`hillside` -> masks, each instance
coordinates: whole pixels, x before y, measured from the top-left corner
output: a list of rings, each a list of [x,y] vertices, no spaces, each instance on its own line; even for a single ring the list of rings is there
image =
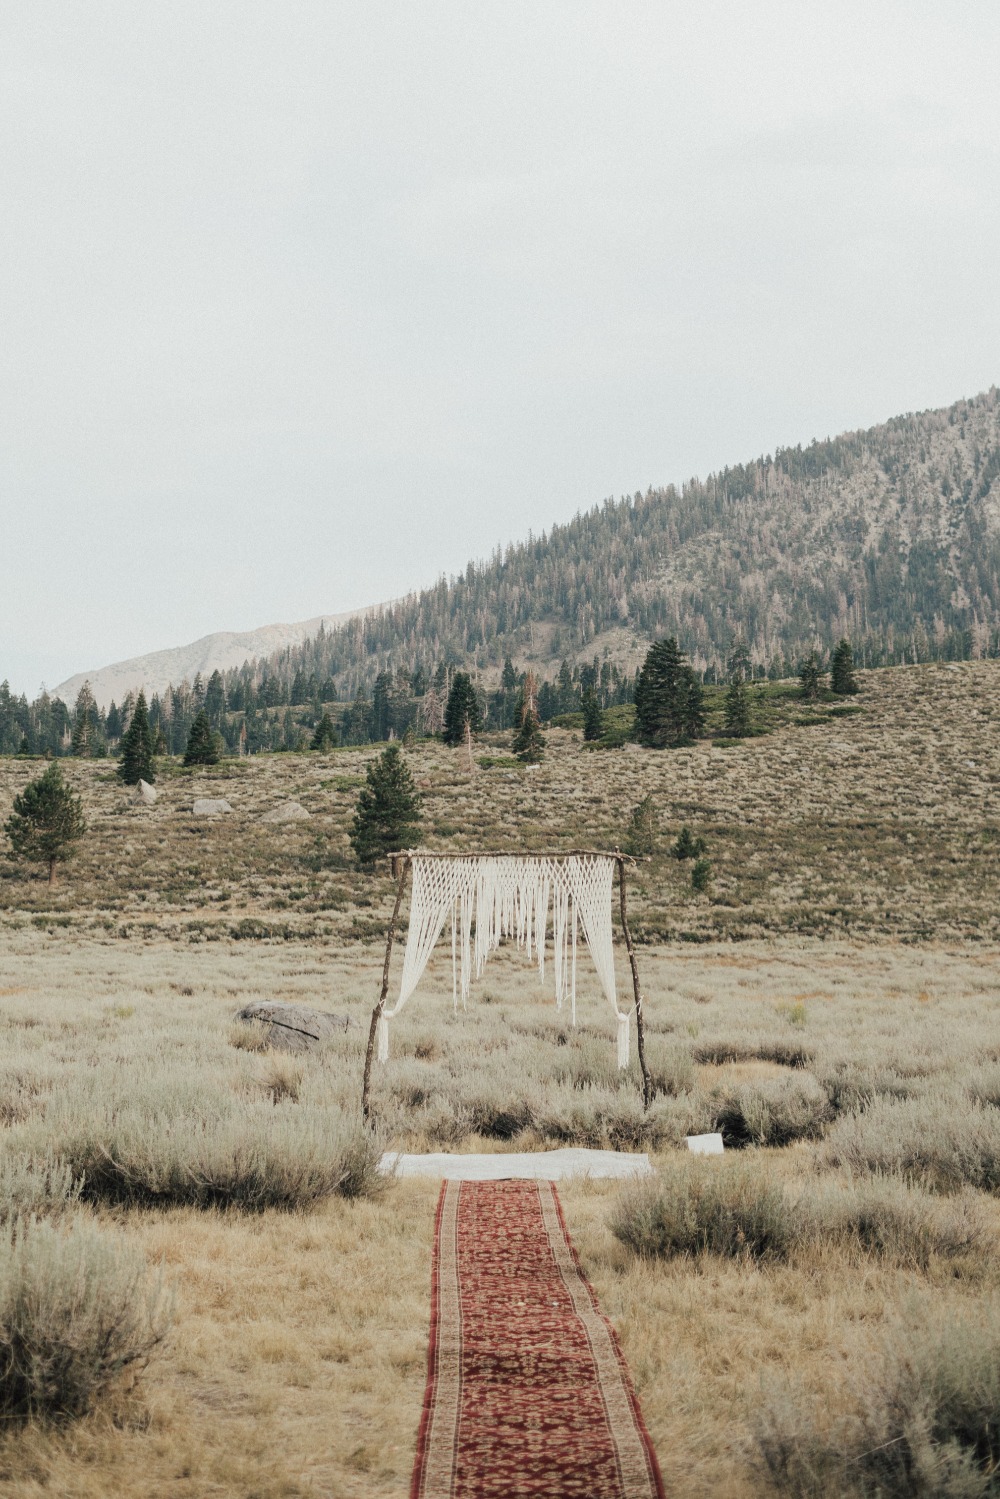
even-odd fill
[[[791,697],[773,732],[723,748],[709,739],[684,749],[589,751],[575,730],[548,729],[546,759],[536,772],[507,768],[502,757],[510,735],[486,736],[500,764],[470,774],[463,755],[436,742],[417,743],[408,756],[425,801],[424,844],[441,849],[615,846],[623,836],[631,808],[649,793],[662,830],[659,854],[639,871],[634,892],[635,926],[644,941],[743,939],[786,935],[904,940],[1000,938],[996,890],[1000,867],[1000,738],[992,731],[1000,695],[1000,661],[883,669],[861,675],[862,692],[852,705],[814,708]],[[66,760],[64,773],[83,794],[91,832],[56,890],[16,868],[0,845],[0,919],[188,941],[265,937],[346,943],[382,939],[388,886],[359,880],[348,842],[351,817],[372,747],[359,746],[322,754],[256,755],[195,773],[164,762],[156,807],[139,807],[106,761]],[[715,875],[708,895],[691,892],[688,867],[669,856],[669,844],[685,822],[707,839]],[[0,759],[0,824],[40,762]],[[265,812],[291,797],[313,813],[310,821],[281,825],[261,823]],[[224,796],[234,813],[216,820],[192,818],[191,803],[198,796]]]
[[[1000,620],[1000,393],[996,389],[945,409],[901,416],[874,428],[778,452],[721,472],[605,504],[422,591],[271,660],[270,670],[290,682],[296,671],[336,677],[345,696],[386,668],[431,671],[440,660],[472,665],[491,678],[507,655],[548,672],[562,659],[589,660],[597,653],[633,670],[652,637],[675,632],[696,666],[711,676],[721,669],[736,636],[744,635],[758,668],[787,676],[804,653],[847,635],[866,664],[984,655],[995,648]]]

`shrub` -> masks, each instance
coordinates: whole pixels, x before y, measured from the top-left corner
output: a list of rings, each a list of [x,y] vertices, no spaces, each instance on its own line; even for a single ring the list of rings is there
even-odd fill
[[[787,1387],[773,1387],[758,1404],[754,1425],[761,1463],[776,1492],[802,1499],[963,1499],[996,1494],[1000,1438],[1000,1314],[995,1307],[978,1307],[975,1318],[956,1318],[947,1311],[914,1304],[906,1321],[889,1333],[876,1357],[857,1379],[854,1390],[855,1412],[832,1424],[823,1408]]]
[[[673,1165],[657,1179],[625,1189],[615,1204],[610,1219],[611,1232],[638,1255],[664,1258],[710,1252],[732,1257],[761,1260],[786,1258],[796,1236],[796,1213],[780,1186],[742,1163],[738,1166],[694,1160]]]
[[[794,1076],[770,1078],[741,1085],[717,1096],[714,1128],[723,1134],[724,1144],[732,1148],[749,1146],[784,1146],[795,1140],[817,1138],[834,1115],[827,1096],[811,1073]]]
[[[58,1154],[84,1179],[83,1198],[124,1203],[214,1205],[258,1211],[268,1208],[303,1209],[333,1195],[348,1197],[376,1195],[386,1182],[377,1169],[381,1144],[359,1121],[335,1108],[314,1107],[309,1110],[217,1093],[171,1080],[140,1095],[137,1084],[107,1096],[76,1094],[49,1109],[45,1130]]]
[[[990,1218],[979,1195],[969,1192],[942,1201],[896,1178],[876,1177],[844,1185],[828,1184],[810,1188],[799,1200],[802,1239],[809,1242],[828,1241],[847,1245],[907,1267],[926,1268],[933,1257],[955,1259],[976,1254],[990,1243],[992,1236]]]
[[[83,1181],[75,1179],[69,1166],[48,1156],[36,1157],[10,1154],[0,1159],[0,1224],[8,1224],[20,1218],[47,1216],[61,1213],[80,1197]]]
[[[956,1093],[893,1101],[876,1097],[864,1112],[840,1116],[829,1133],[826,1151],[827,1161],[857,1171],[900,1175],[912,1180],[922,1180],[940,1189],[951,1190],[967,1185],[990,1191],[1000,1190],[1000,1111],[966,1099]]]
[[[46,1223],[22,1220],[0,1238],[0,1416],[10,1419],[75,1417],[87,1413],[96,1399],[123,1371],[145,1358],[165,1334],[169,1320],[169,1304],[160,1280],[149,1282],[144,1261],[88,1223],[78,1222],[66,1233]]]

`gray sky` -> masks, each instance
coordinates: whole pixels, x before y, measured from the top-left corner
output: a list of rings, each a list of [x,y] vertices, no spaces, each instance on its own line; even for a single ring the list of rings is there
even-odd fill
[[[395,596],[604,499],[979,391],[1000,379],[1000,6],[989,3],[661,3],[254,0],[0,0],[0,671],[18,691],[209,632],[311,617]]]

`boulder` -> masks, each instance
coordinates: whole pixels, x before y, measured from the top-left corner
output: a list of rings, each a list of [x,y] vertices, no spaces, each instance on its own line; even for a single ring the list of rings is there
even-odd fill
[[[140,779],[136,786],[136,800],[147,805],[152,805],[156,803],[158,796],[156,789],[150,784]]]
[[[300,804],[294,801],[289,801],[271,809],[259,819],[263,823],[282,823],[309,820],[312,814]]]
[[[346,1031],[350,1023],[349,1017],[311,1009],[295,1003],[276,1001],[253,1001],[237,1011],[237,1020],[258,1021],[268,1026],[267,1042],[273,1049],[295,1053],[302,1052],[322,1046],[331,1036]]]
[[[231,812],[232,808],[227,800],[220,798],[202,798],[194,801],[192,810],[194,816],[211,816]]]

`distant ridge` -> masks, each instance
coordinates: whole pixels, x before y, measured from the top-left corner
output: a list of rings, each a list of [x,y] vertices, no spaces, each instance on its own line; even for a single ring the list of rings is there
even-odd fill
[[[147,698],[185,680],[191,683],[198,672],[205,680],[215,669],[223,672],[243,666],[244,662],[269,657],[317,636],[321,629],[334,629],[381,606],[371,606],[366,609],[316,617],[299,623],[278,623],[243,632],[216,632],[184,646],[161,650],[89,671],[77,673],[51,691],[71,708],[84,682],[88,682],[99,706],[106,711],[112,700],[120,704],[129,691],[145,690]]]

